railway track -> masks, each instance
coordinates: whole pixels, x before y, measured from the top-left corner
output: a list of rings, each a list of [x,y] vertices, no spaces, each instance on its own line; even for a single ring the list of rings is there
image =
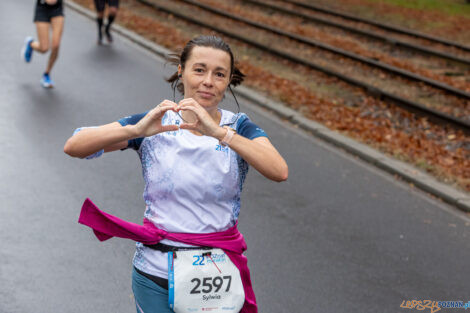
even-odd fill
[[[336,48],[318,41],[309,38],[285,31],[281,29],[277,28],[244,18],[219,9],[214,8],[210,6],[194,0],[180,0],[180,1],[193,5],[210,12],[237,21],[242,22],[251,26],[268,31],[311,46],[320,48],[363,63],[412,80],[425,83],[429,85],[466,99],[470,99],[470,93],[437,81],[413,73],[399,68],[352,53],[342,49]]]
[[[449,41],[441,38],[435,37],[422,33],[399,27],[377,22],[372,20],[357,17],[353,15],[348,14],[329,9],[319,6],[294,0],[277,0],[279,1],[292,4],[299,7],[307,8],[307,9],[324,13],[336,16],[353,21],[371,25],[387,30],[419,38],[428,40],[428,41],[437,43],[452,47],[455,47],[462,50],[470,52],[470,47],[465,45],[460,44],[456,42]]]
[[[363,88],[367,93],[386,101],[391,101],[409,110],[429,117],[442,123],[450,124],[467,132],[470,130],[470,125],[469,121],[442,112],[406,98],[395,94],[341,73],[319,65],[305,58],[300,57],[294,54],[274,48],[233,31],[223,28],[208,22],[204,19],[197,17],[197,14],[187,14],[170,6],[163,5],[157,1],[143,0],[138,0],[140,3],[154,8],[203,27],[211,29],[230,37],[287,60],[336,77],[350,84]],[[345,54],[342,50],[343,55],[364,62],[366,60],[369,66],[375,66],[379,65],[382,70],[394,71],[396,75],[407,76],[408,79],[412,79],[416,81],[423,81],[436,87],[469,100],[469,94],[460,90],[456,92],[455,88],[448,88],[442,84],[428,79],[423,79],[417,75],[412,73],[406,73],[399,69],[391,69],[383,64],[373,64],[378,62],[371,61],[358,56]],[[264,26],[256,22],[247,20],[208,6],[193,0],[180,0],[189,5],[196,6],[202,10],[241,22],[250,24],[250,26],[260,28]],[[271,27],[270,31],[297,41],[302,40],[304,44],[308,38],[296,38],[279,29],[273,29]],[[309,42],[308,44],[324,49],[328,48],[332,52],[332,48],[318,42]]]
[[[460,56],[415,44],[388,36],[385,36],[376,32],[360,29],[328,18],[317,16],[307,13],[300,12],[294,9],[272,3],[269,3],[258,0],[244,0],[244,2],[295,16],[301,17],[315,23],[320,23],[366,37],[403,48],[452,61],[470,65],[470,59],[465,57]],[[470,51],[470,47],[465,46],[428,36],[422,35],[418,33],[406,31],[402,29],[354,17],[318,7],[310,5],[310,9],[316,11],[337,16],[358,22],[375,26],[383,29],[424,39],[449,46],[458,48],[464,51]],[[288,3],[299,3],[296,1],[284,1]]]

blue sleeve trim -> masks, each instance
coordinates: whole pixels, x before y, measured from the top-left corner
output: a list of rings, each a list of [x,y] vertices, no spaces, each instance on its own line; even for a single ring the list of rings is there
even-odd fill
[[[249,119],[247,115],[242,113],[238,119],[236,127],[236,132],[240,135],[245,137],[251,140],[260,137],[268,137],[264,130],[255,124]]]
[[[148,112],[144,112],[146,113],[137,114],[125,117],[118,120],[119,123],[123,126],[130,125],[134,125],[138,123]],[[128,148],[131,148],[135,150],[138,150],[144,138],[143,137],[139,137],[134,139],[128,140],[128,147],[120,150],[124,150]]]

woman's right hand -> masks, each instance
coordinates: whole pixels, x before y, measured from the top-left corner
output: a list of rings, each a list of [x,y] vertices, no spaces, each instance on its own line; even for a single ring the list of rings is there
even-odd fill
[[[162,125],[162,119],[167,110],[171,110],[176,111],[177,104],[169,100],[164,100],[157,106],[146,114],[135,126],[136,133],[137,137],[148,137],[162,132],[179,130],[179,127],[176,125]]]

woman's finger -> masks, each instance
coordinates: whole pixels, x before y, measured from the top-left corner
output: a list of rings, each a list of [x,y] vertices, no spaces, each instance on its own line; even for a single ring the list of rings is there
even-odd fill
[[[176,125],[165,125],[161,127],[161,132],[171,131],[175,131],[179,130],[179,127]]]
[[[174,102],[170,100],[166,99],[162,101],[158,106],[166,106],[168,105],[174,106],[178,105]]]
[[[174,112],[175,108],[174,106],[161,106],[160,108],[159,106],[160,112],[165,112],[169,110],[173,110]]]
[[[185,106],[181,108],[177,111],[188,111],[192,112],[192,113],[197,120],[200,120],[202,117],[203,112],[202,112],[197,108],[196,108],[193,106]]]
[[[199,112],[198,111],[198,107],[197,109],[196,107],[187,105],[188,106],[183,106],[179,108],[179,111],[191,111],[195,113]]]
[[[197,127],[198,123],[196,122],[194,123],[184,123],[179,126],[181,128],[179,129],[184,129],[197,130]]]
[[[183,107],[188,106],[200,107],[199,103],[192,98],[185,98],[179,102],[177,107],[179,108]]]

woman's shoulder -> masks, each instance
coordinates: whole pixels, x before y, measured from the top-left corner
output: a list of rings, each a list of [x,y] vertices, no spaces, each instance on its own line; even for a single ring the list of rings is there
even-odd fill
[[[235,113],[231,111],[220,109],[221,113],[221,119],[220,124],[223,125],[227,125],[235,129],[237,125],[240,121],[241,120],[247,119],[248,117],[245,113],[241,112]]]
[[[221,125],[226,125],[234,129],[239,134],[247,138],[252,139],[259,137],[268,137],[264,130],[256,124],[249,118],[247,114],[242,112],[235,113],[226,110],[222,110],[222,114]]]

